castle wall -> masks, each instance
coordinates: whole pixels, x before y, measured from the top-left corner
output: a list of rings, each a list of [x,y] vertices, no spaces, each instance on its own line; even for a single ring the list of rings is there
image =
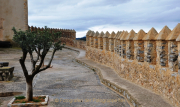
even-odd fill
[[[180,22],[172,31],[165,27],[162,30],[159,34],[155,33],[155,29],[150,30],[147,35],[142,34],[142,31],[135,36],[136,39],[130,41],[132,42],[131,46],[134,45],[133,48],[129,48],[129,44],[128,44],[123,48],[127,48],[125,52],[131,51],[131,53],[134,53],[133,58],[129,58],[121,56],[118,53],[114,52],[110,52],[109,50],[105,50],[96,48],[90,46],[86,46],[86,57],[94,61],[110,67],[114,69],[120,77],[121,77],[141,86],[154,92],[169,100],[173,105],[179,106],[180,104],[180,50],[180,31]],[[139,53],[142,60],[141,60],[137,57]],[[124,41],[124,42],[128,43],[129,39],[125,40]],[[121,43],[123,40],[120,39]],[[153,34],[155,36],[152,38]],[[143,40],[141,39],[144,38]]]
[[[124,78],[145,88],[149,89],[154,92],[163,96],[164,96],[168,99],[174,104],[175,104],[179,105],[180,99],[180,79],[178,74],[172,72],[170,69],[161,67],[162,66],[154,66],[147,63],[139,62],[136,60],[131,60],[125,59],[119,56],[119,55],[112,52],[98,49],[94,48],[88,46],[87,48],[86,46],[86,57],[93,60],[97,62],[108,66],[114,69],[120,77]]]
[[[13,26],[17,29],[20,29],[24,31],[28,29],[28,4],[27,0],[0,0],[0,40],[3,41],[11,41],[13,37],[13,33],[14,34],[12,30],[11,30]]]
[[[48,28],[50,33],[51,33],[55,32],[53,33],[60,32],[61,32],[61,39],[60,37],[61,43],[67,44],[65,45],[77,47],[77,45],[78,43],[79,44],[80,43],[75,41],[76,39],[76,31],[71,29],[59,29],[55,28],[57,29],[53,28]],[[30,27],[29,25],[28,28],[29,29],[34,32],[42,31],[45,29],[43,28],[37,27],[39,28],[32,26]],[[81,46],[78,45],[79,47]]]

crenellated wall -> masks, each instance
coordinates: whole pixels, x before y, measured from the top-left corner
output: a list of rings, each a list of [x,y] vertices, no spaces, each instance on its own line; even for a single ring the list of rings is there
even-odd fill
[[[139,85],[151,90],[156,93],[164,97],[170,101],[173,105],[180,106],[180,23],[171,31],[166,25],[159,33],[152,27],[147,34],[141,29],[137,34],[133,29],[129,33],[126,31],[117,32],[115,35],[113,31],[110,35],[107,31],[105,34],[101,32],[98,37],[99,42],[95,42],[99,45],[97,46],[90,45],[90,41],[86,43],[86,57],[93,60],[97,62],[108,66],[112,68],[117,72],[119,76]],[[86,33],[87,40],[92,40],[90,34],[95,31],[88,31],[87,35]]]
[[[63,44],[64,43],[67,45],[65,46],[70,46],[78,48],[83,49],[85,50],[86,48],[85,47],[87,42],[88,44],[88,42],[80,40],[76,40],[76,31],[75,30],[67,29],[61,29],[53,28],[49,28],[49,29],[51,33],[54,32],[61,32],[62,33],[62,37],[60,38]],[[28,28],[32,31],[38,32],[39,31],[43,31],[44,29],[45,28],[36,27],[30,26],[32,27],[28,26]],[[99,34],[95,34],[98,32],[94,33],[92,33],[97,35]],[[94,45],[94,42],[91,43],[93,43],[92,46]]]
[[[49,29],[51,33],[54,32],[61,32],[62,34],[61,40],[63,44],[64,43],[67,45],[71,46],[75,46],[77,43],[76,41],[75,43],[76,37],[76,31],[75,30],[67,29],[59,29],[55,28],[57,29],[53,28],[49,28]],[[35,27],[31,26],[32,27],[28,26],[31,31],[35,31],[35,32],[39,31],[43,31],[45,29],[43,28],[37,27],[39,28]]]

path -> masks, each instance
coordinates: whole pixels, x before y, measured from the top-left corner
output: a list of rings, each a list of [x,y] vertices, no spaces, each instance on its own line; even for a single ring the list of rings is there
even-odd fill
[[[100,76],[103,83],[104,83],[110,88],[114,90],[119,93],[123,94],[134,107],[136,106],[147,107],[173,107],[168,100],[145,88],[138,85],[118,76],[118,74],[111,68],[101,64],[93,61],[94,60],[87,59],[85,56],[85,50],[80,49],[72,47],[67,47],[69,48],[76,51],[79,51],[80,54],[79,55],[76,59],[77,61],[78,62],[84,65],[94,69],[98,69],[98,73]]]

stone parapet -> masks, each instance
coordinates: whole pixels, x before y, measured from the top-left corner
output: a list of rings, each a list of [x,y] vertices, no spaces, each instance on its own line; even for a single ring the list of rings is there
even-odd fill
[[[180,95],[179,96],[180,80],[179,75],[178,75],[174,73],[170,70],[168,68],[164,68],[160,66],[157,66],[151,65],[147,63],[139,62],[136,60],[131,60],[125,59],[116,54],[113,53],[108,51],[96,49],[97,48],[86,47],[86,56],[87,58],[107,66],[113,68],[119,76],[134,83],[152,91],[164,97],[170,101],[170,102],[178,107],[180,105],[179,101]]]
[[[53,33],[61,32],[61,39],[60,37],[61,42],[67,44],[65,45],[73,46],[74,44],[74,40],[76,40],[76,31],[71,29],[66,29],[52,28],[48,28],[50,33],[51,33],[55,32]],[[28,26],[29,29],[34,32],[42,31],[45,29],[43,28],[38,27],[38,29],[35,25],[35,27],[33,26],[29,27],[31,26]],[[87,34],[89,34],[88,32]]]
[[[136,34],[133,30],[129,33],[126,31],[118,32],[112,38],[108,31],[104,36],[103,39],[103,50],[97,48],[86,46],[86,57],[93,60],[110,67],[114,69],[118,74],[120,76],[155,92],[168,99],[173,105],[180,106],[180,50],[180,23],[171,31],[166,25],[159,33],[153,28],[146,34],[142,29]],[[112,51],[112,43],[114,46],[114,51]]]

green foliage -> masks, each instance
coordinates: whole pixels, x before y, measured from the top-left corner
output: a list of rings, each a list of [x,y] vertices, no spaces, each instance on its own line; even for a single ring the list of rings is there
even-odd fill
[[[15,103],[19,103],[21,101],[15,101]]]
[[[14,98],[19,99],[25,99],[25,96],[17,96]]]
[[[41,96],[37,98],[40,99],[42,98],[43,99],[47,98],[45,96]]]
[[[35,100],[33,99],[34,102],[40,102],[40,100]]]
[[[48,29],[46,25],[43,31],[33,32],[31,32],[30,29],[25,31],[20,31],[22,30],[17,31],[14,26],[12,29],[14,33],[13,40],[15,42],[21,47],[22,51],[30,52],[31,54],[35,49],[46,50],[50,50],[48,49],[52,48],[56,50],[62,50],[62,47],[65,45],[62,45],[60,40],[61,34],[61,32],[53,33],[55,32],[50,33],[49,27]]]

